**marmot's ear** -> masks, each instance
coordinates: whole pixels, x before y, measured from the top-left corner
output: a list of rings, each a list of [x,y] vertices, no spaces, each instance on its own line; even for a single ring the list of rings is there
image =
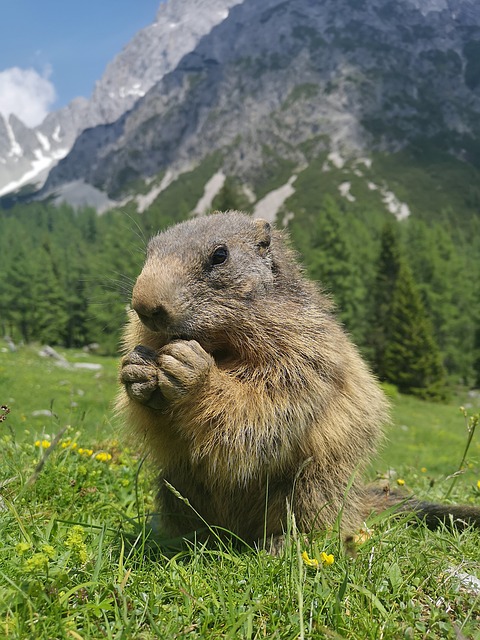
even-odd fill
[[[254,221],[256,241],[257,246],[261,255],[265,254],[269,247],[271,242],[272,230],[270,223],[262,219],[256,219]]]

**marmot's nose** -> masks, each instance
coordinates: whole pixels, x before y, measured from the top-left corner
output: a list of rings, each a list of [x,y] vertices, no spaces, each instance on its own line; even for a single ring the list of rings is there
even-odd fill
[[[164,324],[167,320],[169,315],[167,311],[163,305],[159,305],[152,307],[144,304],[140,302],[134,302],[133,308],[141,320],[145,323],[149,323],[154,322],[160,324]]]
[[[132,305],[140,320],[150,329],[154,331],[159,331],[168,324],[170,315],[165,307],[160,304],[154,306],[146,304],[143,302],[136,299],[132,300]]]
[[[169,326],[174,325],[178,317],[178,303],[173,285],[164,279],[160,278],[158,272],[148,268],[144,269],[137,279],[132,292],[132,307],[143,324],[152,331],[159,332],[165,331]]]

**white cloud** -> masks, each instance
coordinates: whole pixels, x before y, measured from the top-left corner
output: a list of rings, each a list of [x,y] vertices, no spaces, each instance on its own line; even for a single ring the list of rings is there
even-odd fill
[[[13,67],[0,72],[0,113],[7,117],[13,113],[28,126],[36,126],[42,122],[56,98],[55,88],[49,79],[50,69],[41,75],[32,68],[24,69]]]

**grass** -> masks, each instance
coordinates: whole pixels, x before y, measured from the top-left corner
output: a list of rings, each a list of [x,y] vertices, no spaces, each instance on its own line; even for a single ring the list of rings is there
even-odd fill
[[[387,440],[376,461],[377,469],[387,468],[392,465],[403,469],[406,474],[418,473],[420,469],[426,468],[431,479],[441,479],[455,471],[461,459],[468,435],[468,425],[460,406],[470,404],[463,398],[459,398],[457,403],[453,401],[449,404],[431,403],[409,396],[401,396],[394,400],[392,412],[392,424],[387,433]],[[472,467],[465,470],[465,483],[473,482],[479,473],[480,451],[480,438],[476,437],[472,442],[469,452],[469,463]],[[470,413],[479,412],[480,398],[476,398],[476,405],[467,409]]]
[[[333,638],[366,639],[373,638],[480,638],[480,594],[454,576],[459,572],[480,578],[478,566],[479,532],[451,532],[441,529],[434,532],[385,515],[368,522],[371,531],[355,549],[346,549],[335,531],[317,534],[308,542],[291,530],[284,555],[278,558],[253,550],[238,551],[227,546],[211,549],[197,545],[178,553],[152,552],[148,541],[147,514],[154,509],[153,472],[121,436],[111,416],[110,404],[115,392],[116,361],[88,356],[88,360],[103,364],[101,372],[60,368],[24,347],[15,353],[0,352],[0,401],[11,405],[11,412],[0,425],[0,638],[130,639],[177,638]],[[394,399],[394,423],[387,444],[373,466],[373,470],[395,469],[396,477],[421,496],[436,500],[444,497],[462,457],[468,432],[458,405],[435,405],[404,397]],[[471,443],[465,470],[454,487],[453,500],[479,504],[480,452],[478,438]],[[33,410],[49,408],[52,400],[56,418],[30,416]],[[70,362],[85,360],[85,355],[64,352]],[[67,427],[55,445],[52,436]],[[332,554],[332,564],[321,561]]]
[[[25,347],[13,352],[0,352],[0,403],[8,405],[13,412],[9,423],[14,424],[16,440],[31,439],[32,434],[57,433],[60,424],[68,423],[75,424],[77,429],[81,429],[87,441],[102,439],[112,434],[115,428],[111,422],[111,405],[114,398],[118,367],[118,359],[101,357],[74,350],[69,352],[57,348],[57,354],[65,357],[72,367],[67,369],[59,366],[53,358],[39,356],[40,347],[36,348]],[[90,363],[102,365],[100,370],[89,370],[72,368],[77,363]],[[54,415],[49,417],[37,412],[50,412]]]

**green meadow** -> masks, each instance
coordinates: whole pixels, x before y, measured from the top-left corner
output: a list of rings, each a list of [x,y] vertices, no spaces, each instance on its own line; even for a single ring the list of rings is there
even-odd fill
[[[129,439],[111,410],[115,395],[118,360],[71,350],[57,350],[71,365],[60,367],[53,358],[38,356],[39,349],[32,346],[0,351],[0,404],[9,406],[0,425],[0,638],[130,639],[177,638],[333,638],[371,639],[382,638],[480,638],[480,535],[478,531],[452,532],[444,528],[432,531],[388,513],[370,519],[354,544],[346,546],[336,530],[304,537],[298,534],[292,521],[284,554],[276,558],[256,549],[235,549],[223,544],[208,548],[192,543],[182,550],[153,543],[148,527],[148,514],[154,510],[155,471],[142,457],[138,443]],[[370,479],[387,476],[392,487],[402,486],[424,499],[480,505],[480,426],[473,436],[458,474],[480,404],[480,397],[461,394],[446,404],[433,404],[389,391],[392,396],[392,424],[388,427],[384,446],[371,465]],[[88,363],[102,366],[93,370],[73,366]]]

